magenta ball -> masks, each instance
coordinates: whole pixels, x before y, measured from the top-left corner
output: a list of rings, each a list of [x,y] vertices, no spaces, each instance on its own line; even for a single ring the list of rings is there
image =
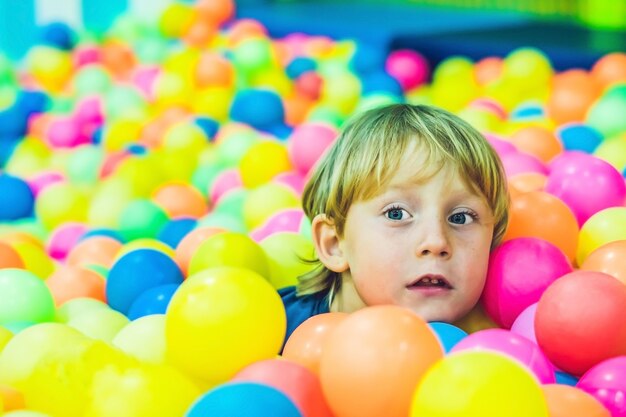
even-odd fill
[[[489,143],[496,152],[501,158],[505,155],[510,154],[517,153],[518,151],[516,147],[512,143],[505,140],[495,135],[491,134],[483,134]]]
[[[259,242],[271,235],[278,232],[288,232],[299,233],[302,221],[305,215],[302,209],[297,208],[282,210],[269,217],[263,224],[250,233],[250,237],[257,242]]]
[[[589,217],[606,208],[623,205],[626,197],[626,186],[621,174],[610,164],[594,156],[578,152],[570,152],[555,158],[551,165],[545,188],[546,191],[558,197],[570,207],[575,215],[581,227]]]
[[[71,148],[88,142],[88,138],[83,133],[78,122],[72,117],[58,117],[50,123],[47,132],[47,141],[52,147],[59,148]]]
[[[511,327],[511,331],[524,337],[530,340],[537,345],[537,343],[534,326],[534,321],[538,303],[534,303],[523,310],[521,314],[516,318]]]
[[[530,305],[538,302],[545,289],[558,278],[572,271],[572,267],[567,258],[560,249],[548,242],[538,238],[523,237],[510,240],[505,242],[492,251],[489,261],[489,265],[486,283],[482,297],[482,301],[488,315],[501,327],[510,328],[517,317]]]
[[[290,171],[279,174],[275,177],[273,179],[274,182],[284,185],[291,189],[297,196],[301,196],[303,192],[307,180],[301,173],[297,172]]]
[[[621,356],[603,361],[587,371],[578,382],[576,387],[590,394],[603,404],[610,412],[612,417],[626,417],[626,356]]]
[[[385,68],[386,72],[396,79],[400,84],[403,90],[406,91],[424,84],[428,79],[430,74],[430,70],[428,62],[424,56],[412,50],[403,49],[397,50],[389,54],[385,63]]]
[[[243,184],[240,173],[238,169],[233,168],[225,170],[216,177],[212,185],[210,192],[210,199],[213,204],[215,204],[228,192],[243,187]]]
[[[498,352],[517,360],[527,367],[538,379],[543,384],[555,383],[555,371],[553,366],[541,351],[537,345],[525,337],[504,329],[486,329],[471,334],[463,339],[456,345],[452,348],[451,353],[469,350],[489,350]]]
[[[88,229],[84,224],[80,223],[68,222],[70,223],[64,223],[56,228],[51,234],[47,242],[46,249],[49,255],[54,259],[60,261],[64,260],[71,249],[77,244],[80,239]]]
[[[102,102],[98,97],[89,97],[82,100],[77,104],[74,115],[74,119],[83,127],[97,127],[102,125],[104,121],[104,116]]]
[[[548,175],[548,169],[544,163],[534,156],[521,152],[510,152],[500,156],[506,174],[509,178],[517,174],[530,173],[539,173],[544,175]]]
[[[28,180],[28,183],[35,196],[36,196],[43,190],[50,185],[55,183],[64,181],[66,179],[62,173],[54,171],[43,171]]]
[[[320,157],[329,147],[334,141],[337,136],[337,130],[333,127],[320,123],[308,123],[301,125],[294,130],[290,136],[287,148],[289,157],[292,163],[297,170],[305,176],[316,163]]]

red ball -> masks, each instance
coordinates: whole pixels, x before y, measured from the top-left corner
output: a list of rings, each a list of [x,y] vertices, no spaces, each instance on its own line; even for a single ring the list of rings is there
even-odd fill
[[[554,282],[543,294],[538,304],[535,319],[535,328],[538,344],[551,361],[558,367],[568,373],[575,375],[581,375],[589,369],[604,360],[621,355],[626,355],[626,286],[611,275],[589,271],[577,271],[566,275]]]

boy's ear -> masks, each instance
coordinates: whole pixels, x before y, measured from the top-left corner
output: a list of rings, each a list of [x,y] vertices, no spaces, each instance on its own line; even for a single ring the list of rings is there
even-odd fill
[[[344,257],[339,244],[340,240],[333,221],[324,214],[318,214],[312,221],[312,237],[318,258],[325,267],[334,272],[340,273],[346,271],[349,266],[347,261]]]

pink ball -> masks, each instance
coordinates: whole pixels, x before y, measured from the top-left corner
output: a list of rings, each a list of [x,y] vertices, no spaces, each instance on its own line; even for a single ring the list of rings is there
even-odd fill
[[[578,382],[576,387],[590,394],[603,404],[610,412],[612,417],[626,417],[626,356],[621,356],[603,361],[587,371]]]
[[[305,177],[301,173],[297,172],[286,172],[279,174],[273,178],[274,182],[285,185],[291,189],[299,196],[301,196],[307,181]]]
[[[330,126],[319,123],[307,123],[299,126],[294,130],[290,136],[287,148],[290,160],[294,166],[301,174],[306,175],[316,163],[320,157],[329,147],[334,141],[337,135],[336,129]]]
[[[610,164],[591,155],[580,152],[569,152],[555,158],[550,165],[551,170],[546,182],[545,190],[558,197],[570,207],[575,215],[581,227],[586,220],[594,214],[609,207],[622,206],[626,197],[626,186],[620,173]]]
[[[538,302],[545,289],[558,278],[572,271],[572,267],[567,258],[560,249],[548,242],[538,238],[523,237],[507,241],[493,250],[490,256],[486,284],[481,298],[487,314],[501,327],[510,328],[517,317],[531,304]]]
[[[402,87],[403,91],[407,91],[423,84],[427,81],[430,74],[430,70],[428,62],[423,55],[411,50],[405,49],[401,49],[390,53],[385,63],[385,68],[386,72],[396,79]]]
[[[44,189],[48,186],[58,182],[64,181],[65,179],[64,175],[61,173],[53,171],[45,171],[39,173],[34,177],[28,180],[28,183],[35,197]]]
[[[74,118],[79,124],[84,125],[93,124],[100,126],[104,121],[104,116],[102,103],[100,97],[86,97],[77,104],[74,114]]]
[[[136,87],[143,93],[145,97],[151,100],[154,98],[153,93],[154,89],[153,88],[154,83],[157,77],[161,71],[158,66],[147,66],[145,67],[141,67],[136,70],[132,76],[132,80]]]
[[[555,383],[555,371],[553,366],[535,343],[522,336],[507,330],[501,329],[488,329],[473,333],[463,339],[456,345],[452,348],[451,353],[467,350],[492,350],[513,358],[517,360],[527,367],[539,380],[543,384]]]
[[[250,237],[254,240],[258,242],[277,232],[290,232],[299,233],[304,215],[303,209],[287,209],[279,211],[270,217],[260,226],[250,233]]]
[[[503,139],[493,134],[489,134],[485,133],[484,136],[492,147],[501,158],[505,155],[514,153],[518,153],[518,151],[514,144]]]
[[[507,176],[509,178],[515,175],[525,173],[539,173],[544,175],[548,175],[548,168],[537,158],[531,155],[521,152],[510,152],[500,156]]]
[[[46,247],[48,254],[53,258],[60,261],[64,260],[71,249],[77,244],[80,239],[88,229],[84,224],[71,222],[69,223],[65,223],[56,228],[50,235]]]
[[[90,64],[98,63],[100,60],[100,49],[96,46],[87,45],[85,46],[80,46],[75,49],[73,55],[76,68]]]
[[[211,202],[215,205],[219,200],[222,197],[228,192],[243,186],[243,184],[240,173],[238,169],[233,168],[225,170],[216,177],[213,183],[209,194]]]
[[[537,308],[538,303],[534,303],[529,306],[525,309],[522,312],[515,320],[511,327],[511,331],[515,333],[525,337],[533,342],[533,343],[537,344],[534,326],[535,315]]]
[[[59,148],[71,148],[88,142],[88,138],[83,133],[80,125],[74,117],[58,117],[50,123],[47,132],[47,141],[52,147]]]

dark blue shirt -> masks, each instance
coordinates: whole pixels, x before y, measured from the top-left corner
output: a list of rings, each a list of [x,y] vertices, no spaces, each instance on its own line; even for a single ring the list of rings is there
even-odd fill
[[[301,296],[297,297],[295,285],[283,288],[278,291],[282,299],[285,308],[287,320],[287,330],[285,340],[286,341],[294,330],[304,321],[313,316],[329,312],[329,306],[327,294],[316,294]]]

